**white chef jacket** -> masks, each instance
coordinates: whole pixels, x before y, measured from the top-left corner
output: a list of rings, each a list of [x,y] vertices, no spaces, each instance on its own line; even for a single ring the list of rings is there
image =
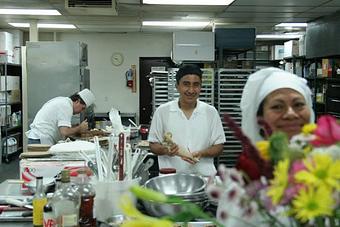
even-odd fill
[[[33,122],[30,126],[31,130],[26,133],[28,138],[35,139],[40,139],[42,144],[48,144],[52,145],[57,143],[62,137],[59,131],[59,127],[71,127],[71,121],[73,114],[73,103],[71,99],[67,97],[56,97],[46,102],[38,112],[35,117]]]
[[[221,119],[216,109],[212,106],[198,100],[197,101],[197,105],[189,119],[187,119],[185,115],[179,107],[178,99],[161,105],[157,109],[154,114],[150,128],[148,140],[150,142],[162,143],[164,135],[167,132],[172,133],[172,140],[179,146],[194,152],[202,150],[217,144],[222,144],[226,141],[222,124]],[[176,156],[160,155],[162,156],[158,156],[159,168],[175,168],[177,172],[196,173],[205,176],[210,176],[216,173],[216,169],[214,165],[212,157],[207,157],[201,158],[199,162],[193,165]]]

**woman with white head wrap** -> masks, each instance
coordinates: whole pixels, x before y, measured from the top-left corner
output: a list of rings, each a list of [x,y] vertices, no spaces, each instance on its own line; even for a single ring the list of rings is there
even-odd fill
[[[309,118],[309,122],[314,122],[314,114],[312,108],[311,92],[305,79],[280,69],[272,67],[260,70],[251,75],[250,76],[244,88],[241,100],[242,122],[242,130],[250,139],[254,143],[264,139],[260,134],[261,127],[258,123],[258,120],[263,116],[259,116],[263,110],[263,105],[271,94],[275,93],[279,93],[285,89],[290,89],[297,92],[303,96],[305,104],[305,111]],[[290,105],[280,112],[287,111],[294,111]],[[266,118],[262,118],[266,123],[270,124]],[[282,120],[289,123],[289,118]]]

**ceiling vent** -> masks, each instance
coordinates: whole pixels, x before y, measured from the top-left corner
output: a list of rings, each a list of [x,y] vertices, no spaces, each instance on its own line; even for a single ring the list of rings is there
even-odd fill
[[[116,0],[65,0],[65,7],[67,11],[71,14],[76,15],[118,15],[116,8]]]

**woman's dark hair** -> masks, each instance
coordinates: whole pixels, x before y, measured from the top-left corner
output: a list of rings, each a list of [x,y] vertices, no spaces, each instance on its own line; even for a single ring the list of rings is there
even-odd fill
[[[260,104],[258,108],[256,116],[263,116],[263,111],[265,99],[260,103]]]
[[[69,97],[73,102],[75,102],[79,100],[80,103],[84,105],[86,105],[86,104],[83,100],[79,95],[78,93],[75,93]]]

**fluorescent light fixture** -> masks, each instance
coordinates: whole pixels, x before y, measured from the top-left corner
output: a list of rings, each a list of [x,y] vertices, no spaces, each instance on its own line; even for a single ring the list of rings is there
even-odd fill
[[[276,25],[274,26],[276,27],[307,27],[307,23],[281,23]]]
[[[295,39],[297,39],[303,36],[302,34],[292,33],[286,33],[284,34],[262,34],[256,35],[256,39],[261,39],[278,40]]]
[[[37,26],[39,28],[60,28],[71,29],[75,29],[76,27],[74,25],[70,24],[42,24],[38,23]],[[31,26],[30,25],[29,23],[7,23],[15,27],[27,28]]]
[[[143,4],[151,4],[168,5],[229,5],[235,0],[143,0]]]
[[[184,21],[183,21],[143,21],[142,24],[144,26],[155,26],[178,27],[203,27],[208,26],[210,22],[205,21],[203,22]]]
[[[60,28],[71,29],[75,29],[76,27],[72,24],[38,24],[38,26],[37,24],[38,28]]]
[[[0,14],[15,15],[62,15],[56,10],[50,10],[32,9],[0,9]]]
[[[30,24],[28,23],[7,23],[10,25],[16,27],[26,28],[30,27]]]

